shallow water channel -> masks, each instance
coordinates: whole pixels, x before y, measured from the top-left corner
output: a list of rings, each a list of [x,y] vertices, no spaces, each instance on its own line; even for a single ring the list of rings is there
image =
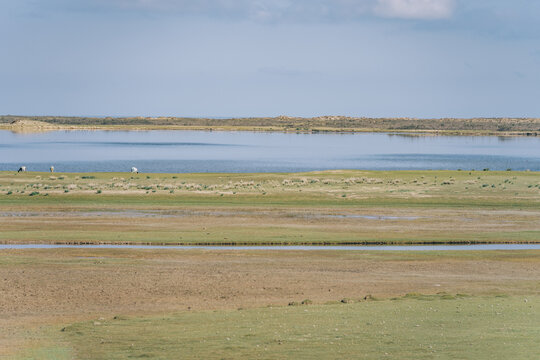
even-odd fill
[[[143,249],[189,250],[197,249],[204,250],[221,250],[225,251],[244,250],[273,251],[273,250],[284,251],[298,250],[305,251],[349,251],[353,250],[360,251],[466,251],[511,250],[540,250],[540,244],[486,244],[464,245],[410,245],[388,246],[357,246],[353,245],[349,246],[168,246],[146,245],[74,245],[52,244],[0,244],[0,250],[17,249],[58,249],[62,248],[91,249]]]

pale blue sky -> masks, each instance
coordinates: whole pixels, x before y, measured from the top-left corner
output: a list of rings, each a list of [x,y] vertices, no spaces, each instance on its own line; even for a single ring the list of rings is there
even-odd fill
[[[323,115],[445,117],[502,116],[540,117],[540,1],[512,0],[240,0],[0,0],[0,114],[42,115],[147,116],[270,116],[279,115],[312,116]]]

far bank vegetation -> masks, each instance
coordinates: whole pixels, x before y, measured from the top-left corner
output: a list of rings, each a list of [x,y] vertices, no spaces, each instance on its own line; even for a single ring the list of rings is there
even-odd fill
[[[399,132],[469,135],[479,134],[502,135],[521,135],[536,136],[540,135],[540,118],[435,118],[429,119],[407,118],[380,118],[333,116],[324,116],[308,118],[283,116],[273,117],[225,118],[154,117],[67,117],[45,116],[18,116],[6,115],[0,117],[0,128],[13,129],[39,124],[41,128],[86,129],[114,128],[123,129],[167,129],[232,130],[306,132],[361,132],[366,131]]]

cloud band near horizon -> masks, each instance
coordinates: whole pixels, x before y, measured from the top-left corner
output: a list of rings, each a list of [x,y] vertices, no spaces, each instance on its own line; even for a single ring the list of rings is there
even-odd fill
[[[369,17],[375,17],[420,20],[430,20],[450,18],[454,12],[456,0],[197,0],[112,0],[55,0],[37,6],[44,8],[53,9],[68,9],[82,11],[90,10],[107,11],[123,11],[171,13],[179,15],[186,15],[226,17],[258,21],[309,20],[315,21],[324,20],[355,19]]]

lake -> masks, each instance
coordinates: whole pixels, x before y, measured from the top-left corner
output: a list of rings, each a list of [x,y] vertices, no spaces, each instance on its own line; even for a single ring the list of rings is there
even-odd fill
[[[0,170],[17,170],[19,166],[26,165],[29,171],[47,171],[52,164],[57,172],[90,172],[129,171],[133,165],[144,173],[158,172],[172,173],[193,172],[292,172],[337,169],[394,170],[446,169],[453,170],[460,169],[523,170],[540,171],[540,137],[450,136],[424,136],[382,133],[330,134],[265,133],[259,132],[184,131],[169,130],[165,131],[54,131],[42,133],[22,134],[0,130]]]

